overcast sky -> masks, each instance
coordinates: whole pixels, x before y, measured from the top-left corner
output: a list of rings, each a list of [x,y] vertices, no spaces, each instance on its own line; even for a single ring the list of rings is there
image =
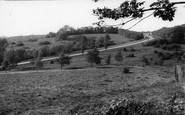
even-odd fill
[[[109,7],[114,8],[119,6],[121,2],[125,1],[123,0],[100,0],[100,2],[96,3],[95,3],[91,0],[67,0],[45,1],[41,0],[37,1],[20,1],[16,0],[14,1],[0,1],[0,36],[14,36],[21,35],[46,34],[50,32],[57,32],[61,27],[65,25],[69,25],[76,28],[86,26],[92,26],[92,23],[98,21],[97,17],[92,15],[92,10],[98,7],[108,6]],[[173,22],[163,21],[161,19],[155,18],[152,16],[149,18],[145,20],[133,28],[133,30],[140,31],[142,31],[155,30],[165,26],[165,27],[169,27],[177,25],[184,24],[185,22],[185,5],[178,5],[178,8]],[[122,28],[126,29],[130,27],[135,23],[139,20],[137,20],[130,23],[129,23]],[[145,7],[156,0],[146,0],[146,3]],[[122,21],[120,20],[117,22],[111,22],[111,24],[116,23],[127,21],[123,19]],[[152,12],[148,12],[146,15],[150,14]]]

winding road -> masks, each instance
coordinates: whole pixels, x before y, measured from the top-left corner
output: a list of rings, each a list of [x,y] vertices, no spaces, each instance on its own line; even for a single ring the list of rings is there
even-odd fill
[[[111,46],[107,48],[107,50],[104,48],[99,48],[99,52],[101,52],[115,49],[122,48],[130,46],[139,44],[143,43],[148,42],[155,39],[151,34],[145,34],[145,38],[144,39],[135,41],[122,44]],[[30,71],[30,70],[28,71],[16,71],[8,72],[8,74],[23,73],[21,74],[27,73],[38,72],[34,70]],[[60,57],[50,57],[52,58],[47,58],[40,60],[43,61],[48,61],[57,59]],[[74,57],[83,55],[82,54],[82,53],[77,53],[69,55],[69,57]],[[24,61],[26,62],[21,62],[16,65],[20,66],[18,65],[24,65],[32,63],[29,61]],[[61,71],[61,69],[58,69],[54,70],[39,70],[39,72],[52,71]],[[1,72],[0,73],[1,74],[5,74],[7,73]],[[79,70],[87,70],[85,69],[76,69]],[[84,55],[87,54],[87,51],[83,54]],[[68,70],[65,70],[65,71],[69,71]],[[70,71],[71,71],[73,70],[69,70]]]
[[[144,43],[152,40],[155,38],[153,36],[149,34],[145,34],[145,39],[135,41],[122,44],[111,46],[107,48],[107,50],[103,48],[100,48],[99,51],[100,52],[111,50],[115,49],[122,48],[134,45]],[[41,60],[43,61],[48,61],[57,59],[60,57],[50,57],[52,58],[47,58]],[[73,57],[82,55],[82,53],[77,53],[69,55],[69,57]],[[27,62],[21,62],[16,65],[21,65],[30,64],[30,61],[25,61]],[[87,50],[86,53],[85,51],[83,55],[86,54],[87,54]]]

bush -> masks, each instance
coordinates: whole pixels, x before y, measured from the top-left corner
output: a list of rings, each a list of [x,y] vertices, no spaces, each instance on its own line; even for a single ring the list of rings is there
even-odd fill
[[[48,41],[43,41],[39,42],[39,45],[47,45],[52,44]]]
[[[128,72],[129,74],[129,68],[123,68],[123,73],[127,74]]]
[[[149,65],[149,64],[148,57],[147,59],[144,55],[141,60],[145,65]]]
[[[36,39],[28,39],[29,42],[36,42],[38,40]]]
[[[137,51],[133,48],[129,51],[133,52]]]
[[[123,51],[127,52],[127,49],[125,48],[123,48]]]
[[[149,101],[147,102],[131,100],[132,99],[123,99],[115,100],[111,101],[110,106],[108,106],[104,109],[105,110],[100,112],[100,115],[183,115],[184,111],[183,103],[181,103],[175,100],[178,100],[180,96],[174,94],[170,97],[169,101],[165,101],[165,103],[159,102],[158,101],[156,102]]]
[[[19,46],[24,46],[23,42],[19,42],[15,45],[17,46],[21,47]]]
[[[169,51],[173,50],[177,50],[181,49],[181,46],[178,44],[166,44],[159,47],[164,50],[169,50]]]
[[[64,46],[62,45],[56,45],[52,46],[49,50],[49,55],[51,56],[55,55],[59,55],[60,53],[64,48]]]
[[[156,51],[155,49],[154,53],[158,53],[157,49]]]
[[[134,54],[130,54],[126,57],[135,57],[135,55]]]
[[[164,63],[164,59],[162,58],[160,58],[158,62],[158,65],[162,66]]]

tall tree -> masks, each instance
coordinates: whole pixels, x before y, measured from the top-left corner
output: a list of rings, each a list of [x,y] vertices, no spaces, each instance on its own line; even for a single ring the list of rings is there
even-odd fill
[[[93,67],[93,63],[98,64],[102,63],[101,62],[102,57],[101,59],[99,56],[99,52],[97,48],[96,47],[92,50],[88,51],[86,58],[87,62],[89,62],[91,65],[91,69]]]
[[[110,34],[106,34],[104,38],[104,48],[107,50],[109,43],[111,39],[109,35]]]
[[[109,55],[105,57],[105,63],[108,65],[110,65],[111,61],[111,55],[109,53]]]
[[[10,62],[7,57],[4,57],[4,59],[2,63],[2,67],[6,72],[7,74],[7,67],[10,71]]]
[[[118,50],[115,56],[115,59],[117,62],[118,65],[118,62],[123,60],[123,56],[122,55],[121,50]]]
[[[35,65],[37,68],[37,72],[38,70],[39,69],[44,67],[42,60],[42,55],[40,51],[37,58],[35,61]]]
[[[61,70],[64,65],[69,65],[71,61],[70,62],[71,58],[72,57],[70,57],[63,52],[61,52],[59,56],[59,62],[61,66]]]
[[[87,38],[88,37],[82,36],[81,39],[81,50],[82,54],[83,54],[86,48]]]
[[[5,51],[7,46],[8,46],[9,43],[8,43],[7,39],[0,39],[0,64],[3,62],[4,58],[4,51]]]

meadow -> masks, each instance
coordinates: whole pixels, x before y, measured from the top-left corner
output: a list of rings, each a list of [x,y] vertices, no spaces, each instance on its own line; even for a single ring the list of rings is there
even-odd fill
[[[179,63],[183,63],[173,58],[165,61],[163,66],[157,65],[151,62],[150,65],[145,65],[141,60],[142,56],[144,55],[149,59],[153,61],[159,59],[154,52],[156,49],[158,52],[163,50],[149,46],[150,47],[146,47],[142,45],[135,45],[137,46],[127,47],[127,51],[122,50],[122,54],[124,58],[123,61],[119,62],[119,63],[114,60],[114,55],[117,50],[112,50],[100,53],[101,58],[110,54],[112,55],[111,61],[111,65],[105,65],[104,60],[102,60],[102,65],[96,65],[92,68],[90,68],[90,64],[85,61],[85,56],[80,56],[72,58],[72,61],[70,65],[64,66],[63,70],[59,69],[60,65],[56,63],[52,64],[45,62],[44,67],[45,69],[37,71],[35,70],[16,73],[3,74],[2,72],[0,75],[0,104],[1,102],[0,108],[1,114],[41,115],[74,115],[77,113],[80,115],[90,115],[100,111],[104,108],[109,105],[111,101],[124,98],[137,100],[146,102],[148,101],[156,103],[160,102],[167,102],[172,95],[177,94],[179,95],[179,99],[185,101],[184,94],[184,89],[182,88],[180,83],[175,82],[174,75],[174,65]],[[17,71],[30,67],[30,65],[26,65],[28,66],[18,67],[17,70],[11,70],[13,71]],[[126,67],[130,69],[129,73],[124,73],[123,70]],[[131,53],[135,55],[135,57],[127,57]]]

